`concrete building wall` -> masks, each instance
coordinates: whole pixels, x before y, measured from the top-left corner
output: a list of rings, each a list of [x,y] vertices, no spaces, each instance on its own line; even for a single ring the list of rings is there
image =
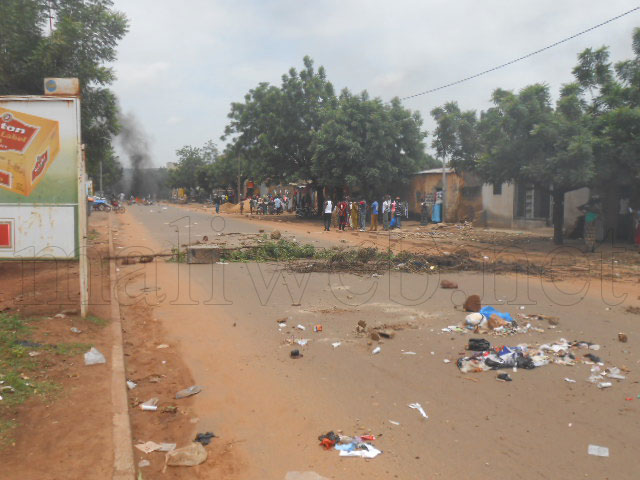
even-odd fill
[[[499,194],[494,194],[493,184],[484,184],[482,187],[482,196],[483,220],[486,226],[505,228],[511,228],[513,224],[514,213],[515,189],[515,185],[510,183],[503,183],[501,193]]]
[[[534,218],[524,218],[516,216],[516,185],[512,183],[503,183],[501,194],[494,194],[493,184],[484,184],[482,188],[483,224],[489,227],[504,228],[514,228],[526,230],[533,230],[551,227],[552,223],[551,208],[547,219]],[[578,190],[570,192],[565,195],[564,217],[564,229],[568,230],[573,228],[578,217],[583,214],[577,208],[588,200],[590,193],[589,188],[583,188]]]

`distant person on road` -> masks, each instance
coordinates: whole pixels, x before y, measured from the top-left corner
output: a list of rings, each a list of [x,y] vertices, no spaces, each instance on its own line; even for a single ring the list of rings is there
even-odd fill
[[[221,199],[220,195],[216,195],[214,199],[216,214],[219,214],[220,209]]]
[[[364,232],[366,228],[366,215],[367,207],[366,202],[364,199],[359,202],[358,216],[359,218],[359,222],[360,232]]]
[[[351,221],[350,219],[351,227],[353,230],[357,229],[359,225],[358,207],[358,203],[357,201],[353,201],[352,203],[351,201]]]
[[[324,231],[330,231],[331,223],[332,205],[332,201],[329,199],[325,201],[324,206]]]
[[[382,204],[383,227],[384,230],[389,230],[390,226],[391,203],[390,196],[385,194],[385,198]]]
[[[401,218],[404,213],[404,206],[400,200],[400,197],[396,197],[395,208],[396,228],[400,229],[401,227]]]
[[[374,200],[371,205],[371,220],[370,231],[377,231],[378,221],[378,201]]]
[[[338,204],[337,211],[338,209],[339,225],[339,230],[344,231],[347,224],[348,212],[348,203],[344,199]]]

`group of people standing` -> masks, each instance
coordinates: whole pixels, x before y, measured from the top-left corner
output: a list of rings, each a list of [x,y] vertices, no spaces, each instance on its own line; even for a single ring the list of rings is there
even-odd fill
[[[256,195],[249,198],[250,213],[263,214],[261,215],[274,214],[279,215],[285,211],[289,211],[290,199],[286,193],[283,195],[277,194],[275,195],[271,194],[263,196]],[[241,202],[241,213],[243,213],[244,207],[244,202]]]
[[[366,227],[367,214],[370,214],[370,224],[369,231],[377,231],[380,216],[382,216],[382,223],[384,231],[394,228],[401,228],[402,217],[408,217],[408,206],[406,202],[401,201],[400,196],[393,200],[390,195],[385,195],[381,205],[376,199],[369,205],[365,199],[361,199],[360,201],[352,200],[348,197],[338,202],[334,205],[333,201],[329,199],[325,201],[323,209],[324,219],[324,230],[329,231],[332,225],[343,231],[348,227],[354,230],[365,231]]]

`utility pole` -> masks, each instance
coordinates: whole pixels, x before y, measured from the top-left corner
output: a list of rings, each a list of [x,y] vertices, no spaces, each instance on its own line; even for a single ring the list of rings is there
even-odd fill
[[[102,195],[104,195],[103,188],[103,164],[101,160],[100,163],[100,171],[99,173],[100,177],[99,177],[100,193]]]

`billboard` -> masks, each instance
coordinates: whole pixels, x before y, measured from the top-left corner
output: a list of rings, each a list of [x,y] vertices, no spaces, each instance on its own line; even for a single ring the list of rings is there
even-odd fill
[[[78,253],[78,205],[81,170],[80,102],[74,97],[26,96],[0,96],[0,258],[75,258]]]

